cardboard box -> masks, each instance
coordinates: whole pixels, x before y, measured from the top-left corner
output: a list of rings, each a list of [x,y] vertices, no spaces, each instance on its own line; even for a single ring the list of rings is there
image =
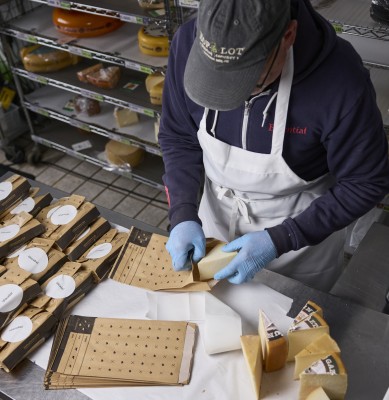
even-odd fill
[[[13,205],[19,200],[27,197],[30,187],[31,187],[27,179],[19,175],[15,174],[0,183],[0,213],[2,213]]]

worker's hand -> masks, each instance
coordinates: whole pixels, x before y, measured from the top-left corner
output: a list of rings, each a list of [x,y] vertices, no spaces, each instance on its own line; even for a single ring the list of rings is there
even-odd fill
[[[200,224],[194,221],[184,221],[175,226],[170,232],[170,236],[166,245],[167,250],[171,256],[174,270],[178,271],[183,270],[191,270],[191,260],[197,262],[204,257],[206,248],[206,242],[203,230]]]
[[[215,274],[214,278],[218,280],[228,278],[228,281],[235,284],[239,284],[250,280],[262,269],[269,263],[277,257],[277,252],[273,242],[267,231],[259,231],[246,234],[225,245],[221,250],[228,252],[235,251],[239,251],[232,261],[224,268]]]

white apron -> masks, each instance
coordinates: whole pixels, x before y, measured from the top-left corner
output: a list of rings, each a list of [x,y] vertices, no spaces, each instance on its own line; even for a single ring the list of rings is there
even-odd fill
[[[280,224],[288,217],[295,217],[307,208],[313,200],[322,195],[333,183],[328,174],[308,183],[296,175],[289,167],[282,156],[283,145],[286,127],[287,112],[293,76],[293,52],[290,48],[281,76],[276,105],[271,154],[256,153],[224,143],[216,138],[214,133],[217,120],[217,111],[211,134],[207,133],[206,124],[208,109],[205,109],[197,135],[203,151],[203,159],[205,171],[205,185],[199,211],[206,237],[212,237],[225,241],[230,241],[237,237],[249,232],[261,230]],[[330,290],[341,272],[345,234],[345,229],[334,233],[320,244],[284,254],[269,264],[267,268],[300,281],[312,287],[326,291]]]

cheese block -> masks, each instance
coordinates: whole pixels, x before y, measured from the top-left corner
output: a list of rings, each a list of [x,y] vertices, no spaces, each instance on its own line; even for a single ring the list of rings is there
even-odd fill
[[[261,309],[259,312],[259,325],[258,329],[261,340],[262,351],[264,363],[264,368],[265,372],[272,372],[281,369],[285,365],[288,352],[288,344],[286,339],[269,318]]]
[[[169,41],[166,29],[156,24],[149,24],[151,25],[141,27],[138,33],[138,43],[140,51],[144,54],[154,56],[168,56],[169,48]]]
[[[157,117],[156,121],[154,123],[154,129],[155,137],[155,141],[158,142],[158,138],[160,126],[160,118]]]
[[[165,77],[161,72],[154,72],[156,73],[149,74],[146,78],[145,83],[146,89],[149,93],[151,89],[151,88],[164,81]]]
[[[326,393],[322,387],[319,387],[315,389],[306,397],[306,400],[330,400]]]
[[[52,20],[55,27],[59,32],[73,37],[82,38],[101,36],[117,29],[124,24],[121,20],[100,15],[59,8],[54,8],[52,16]]]
[[[250,376],[253,387],[255,393],[256,399],[259,399],[260,394],[260,390],[262,375],[262,362],[263,364],[262,356],[261,341],[259,335],[246,335],[240,337],[241,344],[243,353]]]
[[[334,353],[340,353],[340,350],[335,340],[325,333],[311,343],[305,348],[298,353],[295,357],[295,362],[294,379],[298,379],[301,372],[307,368],[314,362],[324,357],[329,354]]]
[[[324,333],[329,334],[329,328],[326,322],[318,313],[314,313],[299,323],[290,327],[287,334],[288,338],[289,346],[288,356],[287,361],[293,361],[296,354],[298,353],[306,347],[312,342],[318,338]]]
[[[79,61],[79,57],[65,51],[49,48],[39,45],[33,45],[21,49],[20,53],[22,62],[26,70],[32,72],[50,72],[57,71],[78,63]]]
[[[318,387],[322,387],[331,400],[344,400],[347,388],[347,373],[343,363],[339,355],[334,353],[322,359],[318,360],[300,374],[300,383],[299,400],[306,400],[309,394]]]
[[[315,303],[313,301],[309,300],[300,311],[293,321],[292,325],[295,325],[307,318],[311,315],[315,313],[318,313],[322,318],[323,316],[322,308]]]
[[[88,83],[87,76],[87,75],[98,71],[103,68],[103,64],[102,63],[98,63],[90,67],[84,69],[78,72],[77,71],[77,76],[80,81],[83,82]]]
[[[236,256],[237,252],[225,252],[221,250],[225,243],[219,243],[213,247],[197,264],[201,281],[212,279],[217,272],[223,268]]]
[[[129,145],[112,140],[111,140],[106,143],[105,150],[106,156],[109,162],[116,165],[123,165],[128,164],[132,167],[138,166],[143,159],[145,151],[138,147]]]
[[[105,89],[110,89],[115,88],[119,81],[121,73],[120,71],[120,67],[116,66],[111,66],[106,68],[102,68],[94,72],[86,74],[87,81],[95,86]]]
[[[138,114],[135,112],[127,108],[115,107],[114,112],[114,116],[116,123],[116,124],[119,128],[129,126],[139,122]]]
[[[164,83],[164,81],[161,82],[154,86],[150,89],[150,102],[153,104],[158,105],[162,105],[162,98]]]

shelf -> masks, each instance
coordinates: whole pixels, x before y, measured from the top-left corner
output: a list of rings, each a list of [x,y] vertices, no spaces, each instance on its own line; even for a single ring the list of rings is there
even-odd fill
[[[167,57],[156,57],[145,55],[139,50],[137,36],[139,30],[139,26],[134,24],[125,24],[115,31],[98,37],[78,39],[70,36],[64,35],[57,31],[52,22],[52,7],[41,6],[36,8],[17,19],[12,20],[0,29],[3,33],[31,43],[36,43],[70,52],[87,58],[94,59],[116,64],[131,69],[147,73],[165,70],[167,66]],[[107,49],[107,51],[102,51],[102,49]]]
[[[103,136],[123,143],[137,146],[146,150],[147,152],[161,156],[161,151],[155,137],[154,126],[155,119],[153,119],[139,114],[139,123],[123,128],[117,128],[113,114],[114,110],[114,106],[106,103],[100,103],[101,112],[97,115],[89,117],[86,113],[81,113],[77,114],[73,111],[66,110],[65,106],[70,100],[74,98],[73,94],[54,87],[45,86],[25,96],[25,104],[28,109],[36,113],[52,118],[56,119],[71,125]]]
[[[338,33],[364,36],[374,38],[376,39],[389,40],[389,24],[382,24],[373,20],[370,16],[370,10],[371,0],[323,0],[321,4],[329,4],[326,6],[320,7],[320,1],[312,4],[318,3],[318,7],[315,7],[320,14],[331,22]]]
[[[87,83],[80,82],[77,77],[77,72],[95,63],[83,61],[76,65],[68,67],[59,71],[46,73],[32,73],[21,67],[13,67],[12,71],[18,75],[43,84],[56,87],[91,98],[114,105],[129,108],[134,111],[148,116],[153,117],[160,115],[162,108],[161,106],[150,104],[149,95],[145,87],[145,75],[139,72],[127,70],[121,67],[121,77],[116,88],[112,89],[102,89]],[[138,86],[133,90],[123,89],[127,83],[133,83]]]
[[[164,191],[162,179],[164,169],[162,158],[158,156],[146,153],[143,162],[131,170],[127,168],[120,168],[111,164],[106,160],[105,153],[105,146],[108,141],[108,139],[90,132],[80,131],[74,127],[50,119],[49,123],[45,123],[43,128],[37,129],[35,134],[31,136],[33,141],[48,147],[54,148],[71,156],[94,164],[104,169],[149,185]]]
[[[69,10],[73,10],[106,16],[122,20],[122,21],[145,25],[156,22],[162,23],[161,22],[165,21],[165,10],[145,10],[138,5],[137,0],[128,0],[124,1],[120,0],[99,0],[97,5],[95,0],[85,0],[77,2],[72,1],[52,0],[32,0],[32,1],[50,6]]]

